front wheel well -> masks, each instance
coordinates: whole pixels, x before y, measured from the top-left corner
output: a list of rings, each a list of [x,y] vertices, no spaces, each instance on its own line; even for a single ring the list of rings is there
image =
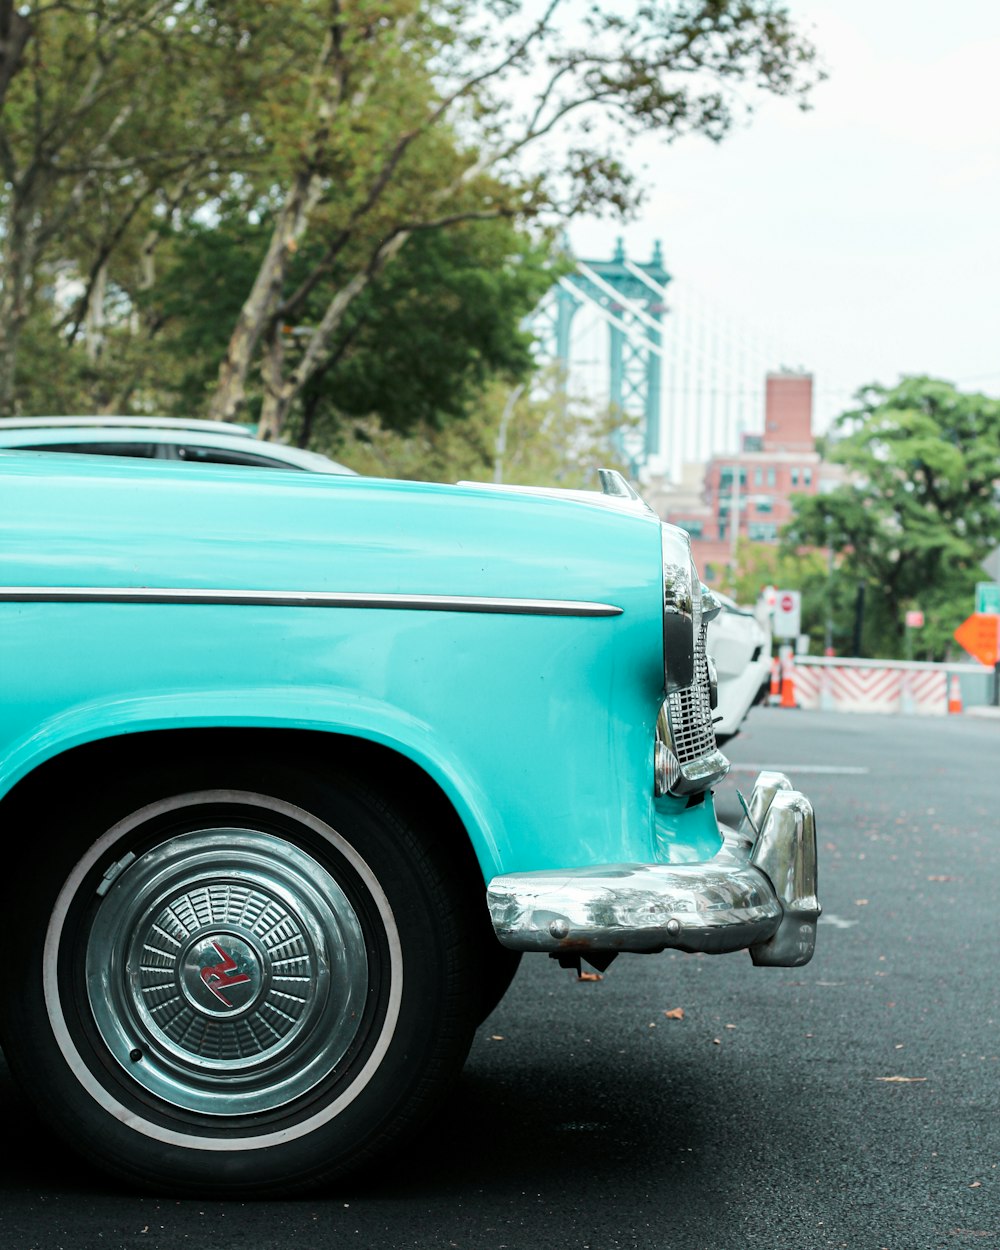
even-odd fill
[[[341,734],[319,731],[237,727],[158,730],[107,737],[72,748],[45,761],[23,779],[0,801],[0,817],[7,823],[9,812],[19,810],[37,828],[31,814],[51,810],[56,795],[75,809],[92,804],[106,806],[116,777],[127,778],[130,789],[146,770],[160,774],[175,768],[179,786],[192,771],[203,777],[211,761],[218,762],[220,775],[231,765],[256,761],[263,786],[269,769],[293,767],[321,779],[334,773],[346,773],[391,798],[393,805],[425,828],[447,850],[472,891],[483,891],[483,874],[464,825],[442,788],[412,760],[381,744]]]

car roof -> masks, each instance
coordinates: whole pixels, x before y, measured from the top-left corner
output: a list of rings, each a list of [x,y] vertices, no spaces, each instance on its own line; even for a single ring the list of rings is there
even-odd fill
[[[74,451],[85,452],[87,445],[140,444],[195,448],[234,454],[234,463],[245,463],[241,457],[258,456],[301,471],[354,476],[354,470],[319,453],[275,442],[261,442],[253,438],[251,429],[222,423],[190,421],[179,419],[140,419],[102,418],[93,424],[88,420],[68,417],[0,419],[0,449],[26,448],[38,451],[64,449],[71,444]]]

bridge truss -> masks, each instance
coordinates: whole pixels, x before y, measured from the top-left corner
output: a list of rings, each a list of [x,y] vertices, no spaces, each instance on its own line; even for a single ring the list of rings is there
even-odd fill
[[[602,398],[624,418],[620,444],[633,466],[635,476],[651,471],[677,480],[686,461],[706,461],[714,454],[738,450],[741,432],[762,430],[765,373],[783,366],[780,354],[761,331],[744,324],[686,284],[675,284],[664,266],[660,245],[656,243],[650,262],[632,262],[620,240],[610,261],[576,260],[574,269],[559,280],[531,319],[541,363],[557,365],[568,388]]]

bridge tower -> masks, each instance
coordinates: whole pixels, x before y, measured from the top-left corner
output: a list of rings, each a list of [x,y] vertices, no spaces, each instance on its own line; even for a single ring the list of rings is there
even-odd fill
[[[641,434],[634,447],[623,437],[623,448],[635,469],[660,450],[662,320],[667,309],[662,300],[662,290],[672,278],[664,267],[660,242],[655,244],[651,261],[639,265],[626,257],[623,241],[619,238],[611,260],[578,260],[575,269],[559,281],[543,332],[548,341],[542,345],[564,370],[568,369],[572,321],[580,306],[597,306],[609,328],[609,400],[621,414],[638,419]]]

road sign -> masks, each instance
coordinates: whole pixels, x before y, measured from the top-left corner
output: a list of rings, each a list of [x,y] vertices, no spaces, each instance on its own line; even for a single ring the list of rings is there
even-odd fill
[[[919,610],[911,610],[906,612],[905,617],[905,624],[907,628],[920,628],[924,626],[925,620],[923,612]]]
[[[801,631],[801,596],[799,591],[777,590],[775,598],[773,624],[773,633],[776,638],[789,639],[797,639]]]
[[[982,561],[980,566],[987,575],[995,581],[1000,581],[1000,546],[998,546]]]
[[[988,667],[993,667],[1000,659],[1000,616],[995,614],[975,613],[968,617],[954,633],[954,637],[966,651]]]
[[[978,582],[976,586],[976,601],[975,612],[982,614],[1000,614],[1000,583],[994,582]]]

